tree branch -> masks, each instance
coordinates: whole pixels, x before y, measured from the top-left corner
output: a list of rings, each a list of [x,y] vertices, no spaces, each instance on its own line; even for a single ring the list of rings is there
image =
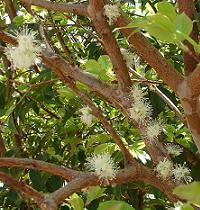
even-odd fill
[[[75,80],[75,81],[79,81],[86,85],[93,90],[96,91],[99,96],[113,105],[119,108],[119,105],[120,97],[116,90],[107,84],[96,78],[90,74],[82,71],[76,66],[73,66],[66,62],[63,58],[58,55],[54,54],[50,56],[46,56],[48,55],[43,53],[42,58],[43,62],[57,74],[59,78],[63,81],[65,81],[65,78],[69,77]]]
[[[185,80],[188,86],[189,91],[192,97],[196,97],[200,95],[200,83],[196,81],[199,81],[200,79],[200,65],[197,65],[197,66],[193,72],[187,77],[186,76]]]
[[[87,95],[79,90],[76,86],[69,81],[67,80],[65,80],[65,83],[82,99],[85,103],[86,104],[90,107],[94,115],[95,116],[100,120],[104,127],[110,134],[115,142],[119,147],[124,155],[128,163],[132,163],[136,161],[134,159],[127,147],[124,145],[116,131],[114,130],[108,121],[99,110],[93,103]]]
[[[169,199],[173,202],[177,202],[177,197],[172,193],[174,188],[175,188],[175,184],[171,183],[170,181],[162,180],[157,177],[154,172],[146,167],[141,165],[142,164],[135,163],[137,164],[132,165],[120,170],[117,175],[115,179],[110,181],[108,185],[123,184],[130,182],[143,181],[147,184],[149,184],[159,189],[165,194],[167,195]],[[64,187],[59,189],[51,194],[51,196],[55,201],[58,204],[62,202],[73,193],[81,191],[81,189],[85,188],[89,186],[94,186],[99,185],[101,184],[97,177],[92,173],[85,173],[85,174],[77,178],[70,182]]]
[[[14,178],[7,174],[6,173],[0,172],[0,180],[4,183],[18,191],[23,193],[25,196],[31,199],[35,199],[33,200],[37,203],[43,198],[42,194],[37,191],[28,185],[24,182],[21,182],[14,179]]]
[[[57,176],[60,176],[66,179],[67,180],[71,180],[75,177],[79,176],[82,172],[76,171],[68,168],[55,165],[56,164],[47,163],[43,161],[36,160],[24,158],[0,158],[0,167],[10,167],[25,168],[39,170],[47,172]]]
[[[0,39],[6,43],[13,45],[17,45],[17,42],[16,38],[7,33],[6,33],[2,31],[4,30],[0,29]]]
[[[153,85],[153,90],[154,88],[155,93],[161,98],[162,98],[165,103],[172,109],[170,110],[173,110],[178,118],[185,124],[187,124],[186,121],[185,117],[184,117],[180,111],[172,101],[161,91],[160,90],[156,85]],[[139,78],[144,80],[145,83],[145,79],[147,79],[133,69],[129,69],[130,73],[131,72]],[[147,82],[146,84],[149,86],[149,89],[152,85],[152,84]]]
[[[174,67],[169,63],[153,45],[140,33],[134,33],[134,29],[120,29],[121,33],[126,37],[129,37],[128,41],[134,46],[138,53],[143,59],[147,61],[150,66],[155,69],[159,76],[163,79],[165,83],[169,85],[176,94],[177,92],[177,87],[180,85],[183,80],[183,78],[180,73],[178,73]],[[121,16],[120,16],[115,23],[116,26],[120,28],[122,27],[126,27],[129,23],[129,22],[125,17]]]
[[[44,8],[50,11],[68,12],[70,12],[78,15],[87,16],[87,5],[83,4],[78,4],[60,3],[47,1],[41,0],[20,0],[20,2],[37,6]]]
[[[120,108],[119,102],[121,101],[120,97],[122,97],[116,90],[107,84],[96,78],[90,74],[82,71],[76,66],[74,66],[68,63],[60,56],[52,52],[48,54],[44,52],[41,56],[43,63],[48,67],[52,69],[58,76],[62,81],[64,79],[63,76],[68,77],[81,82],[89,87],[96,92],[99,96],[113,105],[119,108]],[[0,39],[3,41],[12,45],[17,45],[17,41],[16,38],[0,30]]]
[[[189,75],[196,67],[198,63],[199,57],[197,56],[193,47],[188,41],[185,41],[184,43],[188,48],[189,52],[183,52],[184,56],[185,74],[185,75]],[[194,0],[177,0],[179,8],[179,13],[183,13],[183,12],[192,20],[194,20],[195,8],[195,4]],[[190,35],[191,38],[197,42],[198,42],[198,29],[197,24],[195,21],[193,24],[193,29]]]
[[[6,5],[6,9],[10,18],[11,22],[13,21],[13,20],[17,15],[15,8],[13,4],[12,0],[4,0],[4,1]]]
[[[130,90],[131,82],[126,63],[120,51],[120,49],[114,36],[113,35],[111,30],[103,14],[104,8],[104,4],[102,0],[91,0],[89,1],[88,12],[90,17],[96,29],[96,30],[100,37],[104,45],[104,47],[108,54],[112,62],[117,79],[119,83],[119,87],[122,91],[127,92],[131,91]]]
[[[0,135],[0,157],[4,157],[6,154],[6,149],[3,138],[1,132]]]

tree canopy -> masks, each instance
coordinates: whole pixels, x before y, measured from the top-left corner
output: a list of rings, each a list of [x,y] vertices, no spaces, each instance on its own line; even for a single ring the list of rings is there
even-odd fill
[[[178,209],[191,210],[200,208],[200,70],[199,64],[200,56],[199,34],[200,30],[200,0],[66,0],[3,0],[0,4],[0,209],[85,210],[151,210]]]

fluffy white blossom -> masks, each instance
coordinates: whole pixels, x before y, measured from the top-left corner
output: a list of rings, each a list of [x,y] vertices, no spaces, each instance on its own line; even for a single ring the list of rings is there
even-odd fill
[[[179,202],[174,203],[174,207],[171,207],[167,209],[169,210],[181,210],[183,205],[184,205],[181,201],[177,201]]]
[[[93,123],[92,122],[95,118],[91,113],[91,109],[88,107],[83,107],[83,108],[79,110],[82,114],[81,117],[80,116],[82,122],[84,123],[88,126],[89,126]]]
[[[89,158],[87,160],[86,166],[90,169],[88,170],[94,171],[97,176],[98,176],[99,180],[103,181],[102,182],[106,181],[104,182],[108,183],[110,179],[111,180],[115,178],[117,172],[117,168],[114,162],[111,158],[111,156],[107,153],[104,153],[100,154],[94,154]]]
[[[5,53],[7,57],[11,62],[15,68],[28,68],[35,63],[36,57],[37,59],[39,52],[40,54],[40,48],[35,39],[36,33],[34,32],[29,31],[26,29],[24,30],[18,34],[17,39],[18,45],[14,47],[9,45],[8,46],[5,51]]]
[[[187,184],[188,183],[192,181],[192,177],[190,176],[190,172],[191,170],[184,165],[176,164],[173,170],[172,171],[173,176],[175,181],[180,182],[184,182],[184,180]]]
[[[144,137],[148,138],[151,143],[154,143],[155,142],[162,131],[162,122],[161,122],[158,120],[154,120],[150,122],[149,122],[146,129],[146,136]]]
[[[169,160],[166,158],[162,159],[164,160],[159,161],[159,162],[154,170],[158,173],[158,176],[164,180],[170,177],[171,175],[171,174],[173,167],[173,163]]]
[[[130,116],[131,118],[139,123],[145,123],[147,118],[149,118],[151,114],[152,110],[151,106],[150,105],[147,101],[143,100],[137,100],[132,103],[132,106],[133,107],[129,108]]]
[[[146,94],[147,96],[147,92],[142,90],[142,88],[141,88],[137,85],[133,85],[131,89],[130,96],[134,101],[144,101],[144,98],[143,98]]]
[[[180,155],[183,151],[183,150],[179,145],[167,144],[166,147],[167,153],[170,155],[175,156],[175,157]]]
[[[109,24],[112,24],[120,15],[119,9],[117,5],[114,5],[108,4],[104,6],[104,13],[105,15],[108,19]]]
[[[132,67],[134,64],[134,54],[129,51],[125,49],[120,49],[121,53],[122,53],[123,57],[126,62],[127,67]]]

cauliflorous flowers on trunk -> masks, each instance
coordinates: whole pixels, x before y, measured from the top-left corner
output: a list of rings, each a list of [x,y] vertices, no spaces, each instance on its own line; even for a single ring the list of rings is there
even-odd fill
[[[107,153],[103,153],[101,154],[94,154],[89,158],[86,160],[88,161],[86,164],[87,168],[90,170],[95,172],[95,173],[102,182],[104,181],[107,183],[109,183],[109,180],[111,180],[115,178],[117,172],[117,168],[114,162],[111,158],[111,156]]]
[[[126,62],[127,67],[132,67],[134,64],[134,54],[125,49],[120,49],[121,52],[123,57]]]
[[[88,107],[83,107],[83,108],[79,110],[82,114],[81,117],[81,121],[87,125],[88,126],[89,126],[93,123],[92,122],[95,118],[91,113],[91,109],[87,106]]]
[[[166,147],[167,153],[170,155],[175,156],[175,157],[180,155],[183,151],[183,150],[179,145],[167,144]]]
[[[164,180],[170,177],[172,172],[173,167],[173,163],[169,160],[166,158],[162,159],[164,160],[159,161],[159,162],[156,167],[155,170],[158,174],[158,177],[162,178]]]
[[[149,102],[144,97],[147,93],[141,89],[138,85],[134,85],[131,90],[130,95],[130,99],[133,100],[131,107],[130,109],[129,107],[130,118],[131,118],[139,123],[145,123],[150,119],[152,111],[152,108]]]
[[[192,181],[192,177],[190,176],[190,172],[191,170],[184,165],[178,164],[177,163],[172,171],[173,177],[174,175],[174,180],[178,182],[182,182],[186,181],[184,182],[188,183]]]
[[[147,95],[147,92],[142,90],[142,88],[141,88],[137,85],[133,85],[132,89],[131,87],[130,97],[135,101],[144,101],[144,99],[145,101],[144,96]]]
[[[120,15],[119,9],[117,5],[114,5],[108,4],[104,6],[104,13],[105,15],[108,19],[109,24],[112,24]]]
[[[16,68],[28,68],[34,64],[37,57],[41,50],[36,40],[35,41],[36,33],[34,32],[32,32],[26,29],[23,30],[23,31],[18,34],[17,39],[18,44],[17,46],[13,46],[9,45],[8,46],[6,49],[5,53],[7,57],[11,62],[15,69]]]
[[[159,120],[155,120],[153,121],[148,123],[146,130],[146,138],[148,138],[149,139],[151,143],[155,143],[158,137],[162,131],[162,122],[158,121]]]
[[[150,117],[151,116],[151,112],[152,110],[150,105],[147,101],[143,100],[137,100],[132,103],[132,106],[133,107],[129,108],[130,116],[131,118],[139,123],[146,123],[146,119]]]

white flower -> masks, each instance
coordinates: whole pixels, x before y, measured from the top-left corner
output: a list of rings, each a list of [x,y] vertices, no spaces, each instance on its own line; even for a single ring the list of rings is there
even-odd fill
[[[177,201],[179,202],[174,203],[174,209],[173,207],[169,208],[166,209],[170,210],[181,210],[183,205],[184,205],[181,201]]]
[[[92,122],[95,118],[91,113],[91,109],[88,107],[84,107],[78,111],[82,112],[81,119],[81,121],[87,125],[88,126],[89,126],[93,123]]]
[[[190,172],[191,170],[184,165],[176,164],[173,170],[172,171],[173,177],[174,175],[174,180],[178,182],[182,182],[185,181],[187,183],[192,181],[192,177],[190,176]]]
[[[179,145],[167,144],[166,147],[167,153],[170,155],[175,156],[175,157],[180,155],[183,151],[183,150]]]
[[[28,68],[34,64],[37,57],[41,50],[37,43],[35,39],[36,33],[32,32],[29,31],[25,29],[20,33],[18,34],[17,39],[18,45],[14,47],[9,45],[8,46],[5,51],[5,53],[8,58],[11,62],[13,64],[14,68]]]
[[[149,118],[151,114],[152,109],[151,108],[150,104],[147,101],[143,100],[138,100],[132,103],[132,107],[130,109],[129,107],[130,116],[131,118],[139,123],[145,123],[147,118]]]
[[[146,95],[147,95],[147,92],[142,90],[138,85],[133,85],[132,89],[131,87],[130,97],[135,101],[143,101],[146,99],[142,98]]]
[[[112,24],[120,15],[119,9],[117,5],[112,5],[108,4],[104,6],[104,13],[105,15],[108,19],[109,24]]]
[[[123,57],[126,62],[127,67],[132,67],[134,64],[134,54],[125,49],[120,49],[121,53],[122,53]]]
[[[115,178],[117,172],[117,168],[114,162],[111,158],[111,156],[107,153],[103,153],[101,154],[93,154],[92,157],[91,157],[87,159],[88,163],[86,163],[86,165],[90,170],[94,171],[97,176],[98,176],[99,180],[104,181],[107,183],[109,183],[109,180],[111,180]]]
[[[162,159],[164,160],[159,161],[159,162],[154,170],[158,173],[158,176],[164,180],[171,176],[171,172],[173,168],[173,163],[166,158]]]
[[[155,142],[162,131],[162,122],[158,121],[159,120],[155,120],[151,122],[149,122],[148,126],[147,124],[146,133],[146,138],[148,138],[152,144],[153,143]]]

